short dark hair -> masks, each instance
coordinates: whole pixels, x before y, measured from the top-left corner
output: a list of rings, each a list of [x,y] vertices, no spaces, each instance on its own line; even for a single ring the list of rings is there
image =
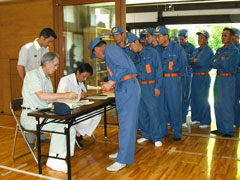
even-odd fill
[[[105,42],[107,41],[101,40],[92,50],[93,53],[95,51],[95,47],[100,47],[104,45],[104,44],[108,44]]]
[[[222,30],[225,31],[225,30],[229,31],[231,36],[234,36],[234,30],[231,28],[226,27]]]
[[[43,38],[46,39],[52,36],[55,40],[57,38],[57,36],[54,31],[55,30],[53,30],[50,28],[44,28],[40,33],[39,38],[41,36],[45,37]]]
[[[92,75],[93,73],[93,68],[92,67],[89,63],[81,62],[79,63],[78,64],[78,65],[75,71],[75,75],[78,71],[81,75],[81,73],[88,72]]]

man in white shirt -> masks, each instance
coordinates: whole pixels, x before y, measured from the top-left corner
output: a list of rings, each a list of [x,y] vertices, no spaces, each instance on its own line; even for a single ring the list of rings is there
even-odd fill
[[[33,108],[43,107],[47,107],[49,103],[54,102],[62,102],[68,99],[77,99],[78,95],[74,92],[58,93],[53,93],[53,87],[49,75],[54,73],[57,69],[59,65],[59,55],[52,52],[48,52],[41,58],[42,66],[38,68],[31,71],[27,72],[26,76],[24,79],[22,91],[23,101],[23,108],[20,121],[22,126],[26,129],[31,130],[36,130],[36,123],[35,118],[27,115],[31,110]],[[66,138],[63,134],[53,133],[51,135],[51,141],[50,145],[49,156],[65,158],[66,154]],[[67,165],[65,161],[60,159],[48,158],[47,162],[47,166],[57,171],[67,172]],[[64,132],[65,124],[48,123],[42,127],[42,130],[51,130],[59,132]],[[70,147],[71,155],[74,155],[75,137],[76,130],[73,126],[70,130]],[[43,118],[40,119],[42,122]]]
[[[93,70],[90,64],[86,63],[82,63],[76,68],[75,73],[70,74],[61,78],[58,87],[57,91],[58,93],[69,92],[74,92],[77,94],[81,94],[81,99],[88,97],[86,89],[84,85],[84,81],[86,81],[88,77],[92,75],[93,71]],[[81,137],[85,135],[92,136],[94,131],[99,123],[101,119],[101,115],[97,115],[87,120],[77,124],[76,127],[77,132],[76,133],[76,142],[79,148],[83,147],[82,146],[79,142],[83,139]]]
[[[30,42],[21,47],[19,54],[17,69],[19,75],[22,80],[24,79],[26,72],[37,68],[41,66],[41,59],[43,55],[49,51],[48,47],[57,37],[54,31],[50,28],[44,28],[40,33],[39,38],[37,38],[32,42]]]
[[[17,70],[20,77],[23,80],[27,72],[40,67],[41,65],[41,59],[45,53],[49,52],[48,46],[54,41],[57,37],[54,31],[50,28],[44,28],[40,33],[39,38],[37,38],[32,42],[28,43],[23,46],[22,47],[19,53],[19,57],[18,61]],[[34,147],[33,138],[34,140],[34,135],[28,135],[26,136],[28,141],[29,142],[31,147]],[[45,139],[45,134],[41,135],[41,140],[44,142],[49,142],[49,140]]]

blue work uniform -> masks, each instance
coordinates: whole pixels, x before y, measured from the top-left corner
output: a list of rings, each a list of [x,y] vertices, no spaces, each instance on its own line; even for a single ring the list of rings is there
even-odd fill
[[[164,116],[170,120],[168,121],[164,121],[163,128],[163,133],[167,132],[166,131],[167,126],[167,122],[170,122],[171,128],[173,129],[174,133],[174,139],[181,139],[182,133],[182,79],[186,65],[187,59],[186,54],[183,48],[179,45],[171,41],[170,41],[167,47],[165,48],[161,46],[159,48],[160,53],[160,57],[163,67],[163,73],[164,75],[163,80],[164,96],[164,100],[166,108],[166,113],[168,113]]]
[[[185,71],[185,74],[183,80],[183,112],[182,116],[183,115],[182,123],[186,123],[186,116],[187,116],[190,103],[191,91],[192,74],[192,69],[191,65],[192,55],[195,49],[195,46],[192,44],[188,42],[184,45],[180,45],[184,48],[185,52],[186,52],[188,65]]]
[[[234,128],[233,128],[235,115],[234,108],[236,93],[235,95],[236,82],[235,73],[237,72],[238,62],[238,50],[232,43],[227,47],[222,47],[217,50],[215,55],[213,61],[212,67],[216,69],[217,69],[217,75],[215,80],[214,89],[214,102],[215,114],[217,126],[217,130],[221,133],[233,136],[234,134]]]
[[[151,138],[153,142],[162,141],[161,123],[164,119],[161,116],[159,109],[160,98],[162,86],[162,81],[163,77],[162,66],[158,52],[154,48],[150,47],[143,47],[141,52],[139,54],[139,61],[136,65],[137,73],[137,78],[139,82],[141,90],[141,96],[139,110],[139,128],[141,129],[142,137],[147,139]],[[160,90],[160,95],[157,97],[155,97],[154,89]]]
[[[136,63],[138,59],[136,58],[138,58],[137,54],[130,50],[129,47],[124,47],[122,48],[123,50],[128,56],[132,61],[134,64]]]
[[[213,55],[213,52],[211,48],[207,44],[201,48],[200,47],[196,49],[195,50],[193,54],[192,61],[197,58],[198,59],[196,62],[192,62],[193,75],[191,89],[191,115],[192,121],[196,121],[200,122],[200,125],[211,125],[211,119],[210,106],[208,101],[210,84],[211,79],[209,73],[211,67]]]
[[[120,130],[119,133],[119,147],[117,159],[116,161],[120,163],[127,164],[132,164],[134,160],[135,146],[136,142],[137,124],[138,116],[138,112],[140,97],[140,89],[138,81],[135,77],[137,72],[135,67],[133,63],[127,55],[119,46],[113,45],[107,45],[104,52],[108,73],[108,79],[117,82],[115,89],[115,95],[116,105],[118,113],[118,118]]]
[[[238,67],[236,75],[236,91],[235,106],[234,105],[235,111],[235,118],[234,125],[237,125],[235,126],[240,127],[240,106],[239,102],[240,98],[240,64],[238,64]],[[239,63],[240,61],[240,45],[238,41],[235,45],[239,51]]]

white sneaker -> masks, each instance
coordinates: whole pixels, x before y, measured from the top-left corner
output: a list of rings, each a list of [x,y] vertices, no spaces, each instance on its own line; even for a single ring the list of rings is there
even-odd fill
[[[236,159],[240,161],[240,157],[239,157]]]
[[[183,123],[182,126],[183,128],[187,128],[187,124],[185,123]]]
[[[200,125],[199,128],[208,128],[210,126],[208,125]]]
[[[106,168],[106,170],[111,171],[117,171],[125,167],[126,165],[127,164],[123,164],[121,163],[116,162],[114,163],[110,166]]]
[[[155,144],[155,147],[159,147],[162,146],[162,142],[161,141],[157,141],[153,144]]]
[[[238,126],[234,125],[232,126],[235,128]]]
[[[54,170],[59,171],[66,173],[67,173],[67,165],[65,161],[65,160],[56,159],[52,158],[48,158],[46,165],[50,168]],[[59,155],[59,157],[63,158],[66,156],[62,155]],[[49,155],[54,156],[54,153],[50,153]],[[56,154],[55,155],[56,157]]]
[[[116,157],[117,159],[118,153],[119,152],[112,154],[109,155],[109,158],[115,159]]]
[[[201,122],[197,121],[192,121],[192,124],[199,124]]]
[[[142,137],[142,138],[137,139],[137,143],[142,143],[146,141],[148,141],[148,139]]]

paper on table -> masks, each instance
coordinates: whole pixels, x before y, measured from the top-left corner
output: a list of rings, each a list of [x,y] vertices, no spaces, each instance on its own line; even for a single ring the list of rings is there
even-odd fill
[[[106,95],[108,97],[115,97],[115,94],[113,93],[102,93],[102,95]]]
[[[87,89],[92,90],[102,89],[101,88],[100,86],[95,86],[87,85]]]
[[[94,95],[92,96],[88,96],[87,99],[95,99],[104,100],[108,98],[108,96],[106,95]]]

